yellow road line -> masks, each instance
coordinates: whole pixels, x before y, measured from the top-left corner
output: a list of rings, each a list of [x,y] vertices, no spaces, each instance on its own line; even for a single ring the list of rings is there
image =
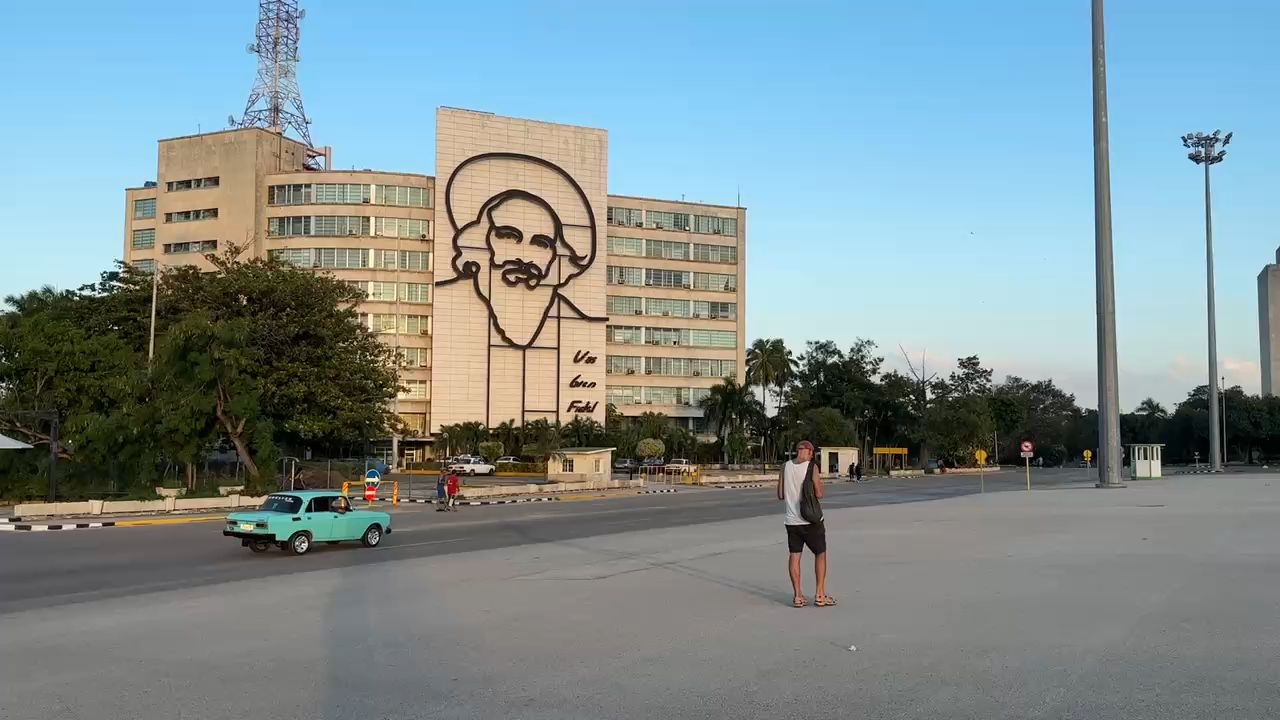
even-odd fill
[[[136,526],[170,524],[176,524],[198,522],[208,522],[225,520],[225,515],[213,516],[180,517],[170,518],[154,518],[134,520],[115,521],[115,526]]]

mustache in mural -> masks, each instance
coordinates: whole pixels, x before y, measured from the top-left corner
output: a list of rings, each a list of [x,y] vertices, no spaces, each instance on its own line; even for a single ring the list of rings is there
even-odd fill
[[[509,260],[500,264],[502,282],[509,286],[523,285],[530,289],[536,289],[546,277],[542,268],[535,263],[519,260]]]

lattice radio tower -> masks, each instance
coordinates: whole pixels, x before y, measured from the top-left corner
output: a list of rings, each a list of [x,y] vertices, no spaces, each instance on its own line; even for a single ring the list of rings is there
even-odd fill
[[[306,11],[298,8],[298,0],[259,0],[259,18],[256,26],[255,41],[247,46],[248,52],[257,54],[258,62],[256,79],[241,119],[230,124],[241,128],[261,127],[284,134],[289,128],[309,147],[314,147],[309,132],[310,119],[305,113],[296,73],[299,57],[300,22]]]

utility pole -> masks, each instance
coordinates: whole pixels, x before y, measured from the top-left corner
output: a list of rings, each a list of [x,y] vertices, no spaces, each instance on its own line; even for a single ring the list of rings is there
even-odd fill
[[[157,305],[159,265],[152,267],[152,292],[150,314],[149,343],[148,354],[148,369],[150,369],[153,361],[155,344],[155,332]]]
[[[1224,147],[1231,141],[1232,132],[1222,136],[1220,130],[1216,130],[1211,134],[1199,132],[1182,136],[1183,146],[1191,150],[1187,157],[1194,163],[1204,166],[1204,185],[1207,299],[1208,329],[1209,395],[1208,399],[1210,435],[1209,459],[1211,472],[1222,472],[1222,449],[1217,430],[1219,426],[1219,411],[1216,330],[1215,290],[1211,207],[1210,166],[1222,162],[1227,151],[1217,149],[1219,142]]]
[[[1124,487],[1120,477],[1121,464],[1119,426],[1118,373],[1117,364],[1109,159],[1109,145],[1103,0],[1092,0],[1092,59],[1095,216],[1095,241],[1098,369],[1099,473],[1098,488]]]
[[[1226,399],[1226,394],[1225,377],[1221,377],[1221,413],[1222,417],[1221,426],[1222,437],[1223,459],[1224,467],[1227,460],[1228,451],[1227,434]]]

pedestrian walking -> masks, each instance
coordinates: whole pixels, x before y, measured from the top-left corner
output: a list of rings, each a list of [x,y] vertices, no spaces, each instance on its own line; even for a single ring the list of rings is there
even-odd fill
[[[443,472],[438,477],[436,485],[436,493],[437,497],[436,504],[436,511],[447,511],[447,497],[446,493],[447,479],[447,474]]]
[[[835,598],[827,594],[825,587],[827,564],[825,527],[819,501],[824,495],[821,474],[813,461],[814,445],[805,439],[797,444],[795,458],[784,464],[778,480],[777,499],[784,502],[784,523],[786,527],[789,554],[788,569],[794,593],[793,607],[805,607],[808,602],[802,591],[801,556],[806,545],[814,555],[814,567],[816,583],[814,603],[818,608],[837,605]]]
[[[863,478],[863,472],[862,467],[860,462],[855,462],[854,467],[855,482],[862,482]]]
[[[450,471],[446,484],[446,490],[448,497],[448,509],[451,511],[456,510],[456,500],[459,488],[459,480],[456,473]]]

